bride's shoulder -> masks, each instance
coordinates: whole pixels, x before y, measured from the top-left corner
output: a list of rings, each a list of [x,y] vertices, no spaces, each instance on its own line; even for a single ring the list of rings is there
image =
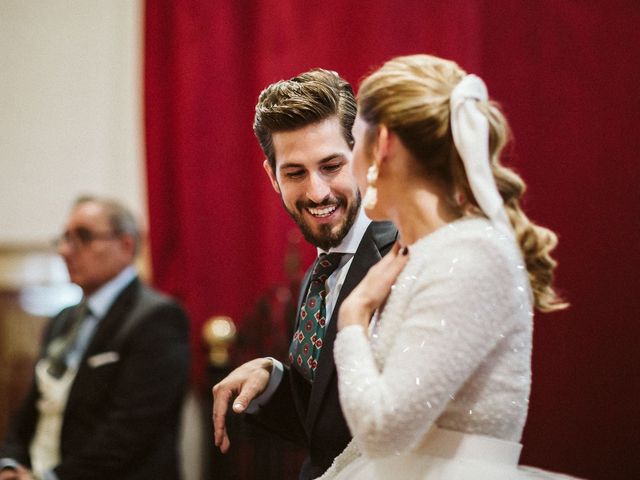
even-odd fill
[[[479,270],[488,274],[498,269],[501,274],[505,269],[511,271],[521,263],[519,249],[512,235],[496,227],[487,219],[483,217],[464,217],[446,225],[416,242],[410,248],[411,255],[420,270],[425,273],[433,269],[438,270],[444,265],[449,273],[455,274],[456,270],[460,275],[467,275],[470,270]]]
[[[426,253],[442,250],[450,250],[451,248],[458,247],[464,250],[467,246],[475,246],[474,248],[502,249],[505,245],[513,244],[513,239],[499,230],[487,219],[483,217],[464,217],[453,222],[449,223],[420,239],[409,248],[415,252]]]

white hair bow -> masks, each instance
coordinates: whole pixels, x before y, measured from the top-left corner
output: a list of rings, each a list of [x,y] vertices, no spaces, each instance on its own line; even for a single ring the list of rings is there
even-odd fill
[[[513,232],[504,207],[504,203],[498,191],[489,161],[489,123],[487,117],[476,107],[476,101],[488,101],[488,95],[487,89],[482,79],[475,75],[471,74],[464,77],[453,90],[450,98],[451,120],[451,126],[454,143],[462,160],[471,190],[480,208],[496,226],[505,227],[507,232]]]

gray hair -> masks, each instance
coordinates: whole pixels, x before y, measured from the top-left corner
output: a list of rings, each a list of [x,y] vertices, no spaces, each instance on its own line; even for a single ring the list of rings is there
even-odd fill
[[[77,198],[74,203],[74,207],[78,206],[85,203],[95,203],[100,205],[105,209],[109,222],[114,233],[118,235],[130,235],[134,240],[134,254],[138,253],[140,249],[141,239],[141,232],[137,220],[131,211],[121,203],[116,200],[108,198],[103,198],[91,195],[84,195]]]

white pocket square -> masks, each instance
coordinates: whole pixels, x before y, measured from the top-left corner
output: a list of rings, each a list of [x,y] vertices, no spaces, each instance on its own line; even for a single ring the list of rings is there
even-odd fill
[[[114,351],[111,351],[102,353],[91,356],[87,360],[87,362],[90,367],[95,368],[111,363],[118,362],[120,357],[118,353]]]

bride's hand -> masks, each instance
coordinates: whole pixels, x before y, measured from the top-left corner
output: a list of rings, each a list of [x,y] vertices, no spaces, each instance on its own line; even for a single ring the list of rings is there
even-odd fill
[[[361,325],[366,328],[375,310],[382,305],[388,296],[392,286],[408,260],[408,248],[396,243],[389,253],[375,265],[371,267],[365,277],[343,302],[339,310],[338,325],[339,330],[351,325]]]

